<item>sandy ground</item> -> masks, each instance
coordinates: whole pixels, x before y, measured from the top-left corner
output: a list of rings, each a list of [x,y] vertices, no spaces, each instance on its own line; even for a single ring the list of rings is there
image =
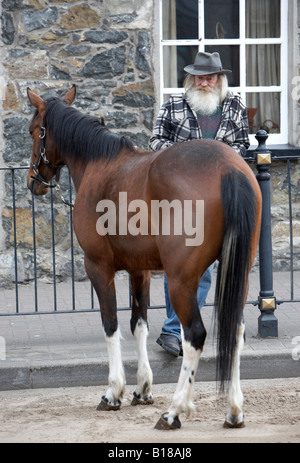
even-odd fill
[[[292,379],[260,380],[248,380],[242,382],[245,401],[244,407],[246,427],[242,429],[223,429],[222,425],[226,406],[226,400],[217,398],[215,383],[196,383],[195,388],[195,398],[196,412],[191,418],[181,416],[182,428],[174,431],[160,431],[153,428],[163,411],[167,411],[176,384],[155,385],[153,390],[155,402],[151,405],[134,407],[130,405],[134,386],[127,386],[127,390],[121,410],[108,412],[95,411],[105,387],[91,387],[8,391],[0,392],[0,442],[72,443],[76,442],[89,443],[165,443],[240,442],[293,443],[300,442],[300,378]]]

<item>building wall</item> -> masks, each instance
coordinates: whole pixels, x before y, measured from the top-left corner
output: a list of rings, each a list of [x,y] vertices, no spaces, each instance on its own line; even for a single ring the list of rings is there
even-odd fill
[[[289,77],[289,94],[291,97],[288,102],[289,116],[289,142],[291,145],[298,146],[300,145],[300,134],[299,130],[300,114],[300,107],[299,103],[300,99],[300,59],[299,55],[300,45],[300,0],[291,0],[289,4],[289,21],[288,30],[291,32],[289,37],[288,52],[289,67],[288,71]]]
[[[74,106],[86,113],[104,117],[106,124],[112,131],[127,135],[140,147],[147,148],[148,141],[159,106],[159,27],[158,0],[93,0],[86,2],[79,0],[2,0],[1,9],[2,26],[0,44],[0,100],[1,105],[0,128],[0,167],[26,165],[30,157],[32,145],[28,130],[33,111],[27,99],[27,86],[43,97],[64,94],[74,82],[77,87],[77,96]],[[16,171],[16,188],[18,259],[20,263],[20,273],[25,279],[30,279],[32,263],[30,255],[32,236],[31,196],[26,187],[26,171]],[[8,281],[11,275],[14,256],[12,247],[13,233],[11,172],[0,171],[0,275]],[[57,274],[63,278],[68,272],[65,254],[69,251],[68,220],[65,207],[56,198],[54,206],[55,223],[57,231]],[[49,220],[49,197],[37,199],[37,225],[38,247],[43,250],[38,266],[39,274],[48,274],[47,257],[50,237],[47,233]],[[287,254],[288,235],[282,240],[282,229],[279,225],[287,222],[287,207],[275,202],[273,229],[280,239],[276,259],[279,269]],[[279,201],[287,201],[286,183],[280,179],[283,175],[279,169],[273,180],[272,188]],[[296,214],[300,214],[298,189],[300,184],[299,163],[293,169],[293,193],[295,200]],[[294,100],[292,109],[293,139],[298,140],[299,116],[299,102]],[[290,22],[295,23],[300,37],[300,0],[291,0],[296,14],[290,15]],[[299,67],[298,50],[294,42],[290,73],[292,77]],[[84,273],[80,251],[77,247],[78,277]],[[65,173],[62,180],[63,189],[68,190],[68,181]],[[300,228],[298,220],[295,232],[300,241]]]

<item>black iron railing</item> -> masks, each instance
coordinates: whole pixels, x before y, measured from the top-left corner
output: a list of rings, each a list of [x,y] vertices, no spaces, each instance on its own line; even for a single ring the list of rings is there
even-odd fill
[[[15,307],[10,307],[8,311],[3,306],[0,310],[0,316],[60,313],[88,312],[96,310],[95,292],[90,284],[90,298],[84,309],[76,307],[76,287],[75,254],[81,254],[75,243],[72,220],[72,207],[61,204],[52,189],[50,189],[50,202],[48,196],[43,200],[37,199],[27,191],[25,185],[24,195],[16,192],[16,182],[26,182],[27,167],[21,167],[4,167],[0,169],[5,172],[5,185],[10,191],[9,197],[5,198],[5,207],[9,209],[9,223],[6,227],[6,231],[10,226],[10,240],[7,245],[13,258],[12,279],[14,290]],[[278,322],[275,315],[277,306],[284,303],[300,302],[295,296],[294,283],[293,211],[291,172],[291,164],[300,158],[300,154],[298,150],[285,154],[276,150],[272,152],[266,147],[267,133],[261,130],[257,134],[258,146],[256,150],[248,152],[247,161],[257,167],[257,178],[261,188],[263,199],[262,227],[259,250],[259,268],[260,290],[256,300],[247,301],[248,304],[258,305],[261,313],[258,325],[259,334],[263,337],[278,335]],[[289,297],[282,299],[277,298],[273,288],[272,240],[271,225],[271,199],[270,190],[271,168],[278,161],[285,161],[287,171],[289,223],[289,257],[290,291]],[[63,214],[68,222],[68,239],[70,244],[65,256],[70,264],[68,283],[71,287],[70,309],[60,308],[57,296],[57,290],[60,278],[56,273],[57,263],[57,249],[56,240],[58,232],[55,226],[55,217],[58,208],[62,208]],[[40,308],[38,294],[40,281],[43,274],[38,265],[38,254],[47,252],[48,267],[47,278],[51,278],[53,292],[52,303],[49,299],[49,306]],[[25,200],[23,196],[27,196],[26,205],[31,204],[31,229],[28,233],[32,235],[31,245],[22,243],[18,238],[18,230],[22,225],[18,219],[19,203]],[[41,249],[37,244],[37,237],[36,222],[38,214],[42,215],[47,208],[48,228],[50,229],[48,246]],[[20,285],[30,284],[34,287],[31,307],[25,311],[20,309]],[[29,261],[30,275],[20,278],[18,256],[20,252],[25,253]],[[64,191],[68,191],[68,201],[73,202],[74,190],[70,175],[65,173]],[[123,304],[117,310],[127,310],[131,308],[131,295],[130,280],[128,280],[128,304]],[[163,308],[163,305],[153,305],[149,304],[149,309]],[[84,270],[81,270],[81,279],[85,278]]]

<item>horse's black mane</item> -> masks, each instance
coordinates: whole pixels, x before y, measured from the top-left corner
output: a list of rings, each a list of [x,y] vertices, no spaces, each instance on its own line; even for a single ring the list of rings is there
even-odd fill
[[[59,149],[75,158],[83,159],[86,163],[93,160],[100,159],[104,159],[109,160],[117,156],[121,149],[124,148],[134,151],[134,147],[131,141],[124,137],[112,133],[102,124],[98,118],[83,114],[75,108],[68,106],[59,98],[52,98],[47,101],[45,115],[46,130],[51,133]]]

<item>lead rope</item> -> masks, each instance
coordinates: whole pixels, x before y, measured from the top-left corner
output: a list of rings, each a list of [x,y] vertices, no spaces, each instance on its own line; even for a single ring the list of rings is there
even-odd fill
[[[55,183],[54,184],[48,183],[41,177],[38,171],[35,171],[33,168],[34,174],[35,172],[36,177],[32,176],[30,177],[35,181],[36,181],[40,183],[45,187],[50,188],[54,188],[57,194],[63,203],[68,206],[73,207],[74,207],[74,204],[71,203],[64,198],[61,192],[61,188],[59,184],[57,183],[55,179],[51,180]]]
[[[73,208],[74,206],[74,204],[73,204],[64,198],[61,192],[61,188],[59,184],[54,180],[55,185],[54,186],[56,192],[59,197],[64,204]]]

